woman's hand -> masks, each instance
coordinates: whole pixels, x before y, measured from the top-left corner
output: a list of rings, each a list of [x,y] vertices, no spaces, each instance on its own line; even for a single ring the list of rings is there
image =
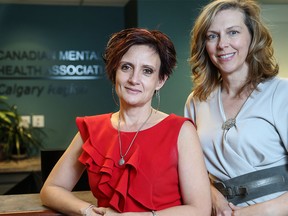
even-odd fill
[[[242,207],[236,206],[231,203],[229,203],[229,205],[233,211],[233,212],[232,216],[272,216],[270,215],[277,216],[287,216],[288,214],[288,194],[287,192],[282,195],[274,199],[264,202],[245,207]]]
[[[230,203],[229,204],[230,207],[233,211],[233,216],[271,216],[271,213],[267,212],[265,209],[266,204],[265,203],[259,204],[255,204],[250,206],[244,207],[235,206],[234,204]],[[276,212],[275,213],[275,215],[278,215]]]
[[[94,215],[99,216],[105,215],[106,211],[106,208],[100,207],[94,207],[92,210],[93,214],[91,216],[93,215],[94,216]],[[97,214],[94,214],[95,213]]]
[[[278,199],[274,199],[274,200],[267,201],[262,203],[255,204],[250,206],[242,207],[236,206],[231,203],[229,203],[229,205],[233,211],[233,216],[272,216],[270,215],[277,216],[286,216],[288,215],[287,211],[281,208],[281,203],[278,207],[279,202],[275,205],[272,203]],[[283,202],[284,205],[288,204],[286,202],[286,204]]]
[[[233,212],[230,206],[229,205],[228,201],[226,199],[215,187],[211,185],[212,203],[212,216],[232,216],[233,214]]]
[[[99,207],[95,207],[94,209],[93,207],[93,212],[96,213],[97,216],[114,216],[122,214],[120,213],[119,213],[114,210],[110,208]]]

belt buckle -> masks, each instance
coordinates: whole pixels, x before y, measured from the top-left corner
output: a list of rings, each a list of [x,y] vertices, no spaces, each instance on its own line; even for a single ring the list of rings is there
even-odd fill
[[[236,196],[243,196],[241,197],[248,195],[248,188],[243,186],[237,186],[239,187],[235,187],[235,192]]]
[[[247,188],[243,186],[227,186],[222,182],[215,182],[214,185],[227,199],[232,199],[236,197],[234,196],[244,196],[248,194],[248,188]]]
[[[228,199],[230,199],[234,198],[235,195],[233,193],[233,189],[231,187],[227,187],[223,182],[220,181],[214,182],[213,186],[214,185],[222,194],[222,195]]]

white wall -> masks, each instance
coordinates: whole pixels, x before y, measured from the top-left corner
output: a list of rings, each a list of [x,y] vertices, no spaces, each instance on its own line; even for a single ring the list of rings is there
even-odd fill
[[[279,76],[288,78],[288,23],[288,4],[263,4],[261,5],[262,9],[262,15],[264,19],[264,20],[268,25],[272,33],[273,38],[273,42],[275,50],[275,55],[279,64],[280,68],[280,71]]]

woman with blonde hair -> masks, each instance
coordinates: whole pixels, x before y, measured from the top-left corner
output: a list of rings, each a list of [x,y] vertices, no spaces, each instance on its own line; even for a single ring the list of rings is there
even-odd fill
[[[239,215],[268,216],[288,215],[288,165],[288,108],[288,81],[277,77],[279,68],[274,56],[271,34],[260,17],[260,7],[254,0],[216,0],[205,6],[196,20],[191,36],[191,56],[190,60],[194,85],[193,90],[187,99],[185,109],[185,116],[191,118],[196,124],[203,150],[211,184],[213,215]]]

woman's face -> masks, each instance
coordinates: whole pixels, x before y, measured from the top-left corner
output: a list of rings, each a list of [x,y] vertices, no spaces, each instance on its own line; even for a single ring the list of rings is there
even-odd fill
[[[247,75],[248,71],[248,65],[246,59],[251,41],[251,36],[247,27],[244,22],[244,14],[238,10],[229,9],[218,12],[206,34],[206,49],[210,58],[213,63],[219,70],[223,77],[223,75],[235,72],[243,72],[241,73],[236,73],[240,76]]]
[[[147,104],[151,107],[151,101],[155,90],[159,90],[164,84],[166,80],[159,80],[160,67],[161,63],[159,55],[155,50],[150,47],[146,45],[132,45],[129,49],[123,56],[121,60],[118,68],[116,72],[116,79],[115,88],[118,96],[122,105],[142,106]]]

